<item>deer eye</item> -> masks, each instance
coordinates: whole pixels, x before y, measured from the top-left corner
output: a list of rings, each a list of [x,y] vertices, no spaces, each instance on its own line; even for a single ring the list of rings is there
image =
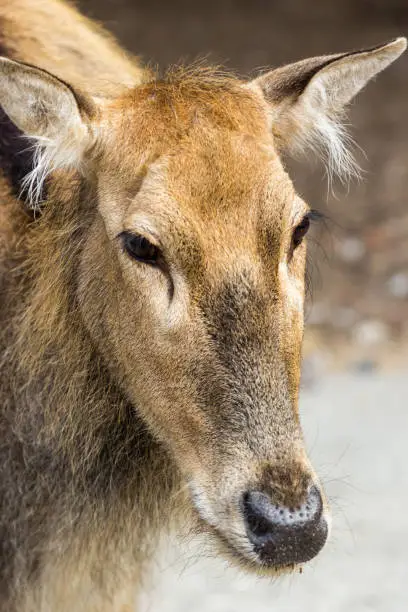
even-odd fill
[[[122,242],[123,248],[130,257],[136,260],[152,265],[156,265],[159,258],[160,252],[158,248],[142,235],[134,234],[130,232],[124,232],[120,235]]]
[[[295,250],[301,243],[304,237],[308,231],[310,226],[310,218],[308,213],[297,226],[293,231],[292,242],[292,246]]]

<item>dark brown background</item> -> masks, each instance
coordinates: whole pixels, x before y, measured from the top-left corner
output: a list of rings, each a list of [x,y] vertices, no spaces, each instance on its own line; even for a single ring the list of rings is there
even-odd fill
[[[313,308],[309,315],[309,327],[331,339],[364,345],[369,353],[372,346],[408,337],[408,163],[408,54],[384,73],[360,95],[350,111],[353,136],[364,152],[356,152],[364,172],[362,182],[354,182],[347,188],[335,186],[335,196],[329,195],[323,169],[317,165],[312,167],[297,163],[293,165],[292,175],[300,191],[312,205],[330,215],[329,232],[318,231],[318,239],[327,255],[319,248],[313,250],[313,269],[318,265],[321,274],[314,273]],[[254,74],[260,68],[275,66],[308,56],[368,47],[408,33],[408,0],[323,0],[308,2],[297,0],[208,0],[204,2],[145,0],[82,0],[79,4],[85,13],[103,22],[129,50],[140,55],[145,62],[156,63],[165,68],[170,64],[206,56],[212,62],[219,62],[244,75]]]

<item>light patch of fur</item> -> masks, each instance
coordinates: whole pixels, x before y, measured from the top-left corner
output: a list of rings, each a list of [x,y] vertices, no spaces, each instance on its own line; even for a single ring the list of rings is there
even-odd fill
[[[285,303],[289,310],[293,310],[301,314],[303,310],[303,290],[301,284],[298,280],[290,276],[286,262],[280,262],[279,267],[279,275],[282,294],[285,295]]]
[[[202,487],[201,487],[195,482],[191,480],[188,484],[191,496],[192,501],[199,515],[206,523],[212,527],[217,528],[217,520],[215,515],[211,509],[209,501]]]
[[[236,510],[227,515],[216,514],[211,508],[210,502],[203,488],[194,481],[189,481],[189,489],[193,503],[200,517],[210,529],[210,534],[213,531],[221,537],[223,545],[227,552],[227,558],[232,555],[236,558],[242,557],[248,561],[257,571],[261,569],[261,565],[257,554],[250,543],[246,534],[242,518]],[[216,540],[216,545],[220,546],[220,542]],[[275,573],[269,567],[269,573]],[[242,565],[242,559],[238,562]]]
[[[24,178],[22,182],[21,194],[24,193],[30,207],[35,211],[41,203],[41,197],[47,177],[56,170],[65,169],[80,169],[83,156],[88,145],[88,141],[84,134],[87,130],[85,125],[76,126],[76,130],[69,130],[68,133],[62,132],[60,139],[54,139],[45,137],[37,136],[33,145],[33,168]]]
[[[321,111],[321,107],[317,100],[323,100],[327,95],[326,91],[322,84],[318,84],[312,97],[307,97],[302,104],[295,104],[290,110],[285,120],[292,135],[289,146],[290,153],[296,156],[303,154],[307,151],[311,151],[319,157],[325,165],[330,184],[334,177],[338,177],[346,183],[354,177],[359,177],[360,169],[352,153],[354,142],[345,126],[342,115],[338,113],[331,115]]]

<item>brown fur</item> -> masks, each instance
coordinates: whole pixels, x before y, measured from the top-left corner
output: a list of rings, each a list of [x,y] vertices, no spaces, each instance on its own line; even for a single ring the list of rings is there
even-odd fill
[[[35,65],[51,72],[63,80],[77,87],[83,86],[89,91],[99,95],[112,93],[116,94],[118,87],[133,86],[146,78],[146,72],[135,59],[125,53],[105,30],[79,13],[67,2],[54,0],[0,0],[0,45],[3,49],[3,54],[18,60]]]
[[[1,181],[1,293],[2,409],[0,415],[0,603],[9,612],[122,610],[133,605],[135,590],[161,533],[181,518],[209,534],[225,553],[248,569],[262,570],[246,541],[238,501],[244,491],[256,487],[269,494],[276,503],[300,504],[315,476],[304,451],[297,410],[303,318],[305,247],[292,248],[292,232],[308,209],[296,194],[278,156],[269,108],[258,87],[246,87],[235,77],[204,67],[175,71],[158,81],[118,51],[114,42],[67,6],[53,0],[42,1],[37,16],[29,15],[30,0],[1,4],[2,44],[14,59],[29,60],[73,85],[74,91],[45,74],[44,82],[54,96],[73,96],[91,137],[78,171],[61,169],[52,173],[42,214],[30,214],[13,194],[7,171]],[[123,230],[140,232],[159,242],[167,258],[162,270],[131,260],[123,250],[119,236]],[[30,86],[30,69],[23,68],[23,86]],[[13,78],[14,64],[5,64],[4,77]]]

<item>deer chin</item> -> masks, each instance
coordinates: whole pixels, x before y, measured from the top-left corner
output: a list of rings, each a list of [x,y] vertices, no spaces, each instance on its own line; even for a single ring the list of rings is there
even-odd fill
[[[212,510],[206,495],[202,488],[190,481],[189,487],[199,533],[209,536],[211,542],[220,557],[225,559],[232,566],[260,576],[276,577],[295,572],[301,572],[302,564],[269,564],[262,560],[255,550],[246,533],[244,522],[238,503],[233,504],[236,509],[229,519],[222,512],[222,520],[217,520],[217,512]]]

